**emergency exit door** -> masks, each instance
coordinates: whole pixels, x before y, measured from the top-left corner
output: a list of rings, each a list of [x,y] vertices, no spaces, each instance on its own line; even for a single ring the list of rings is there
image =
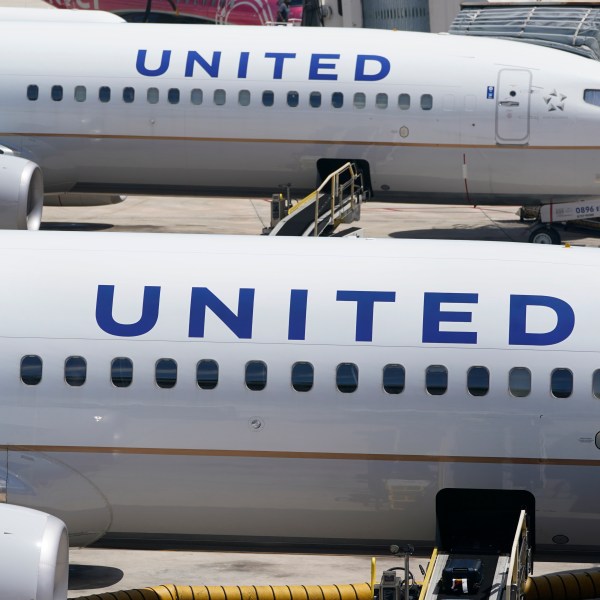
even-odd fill
[[[496,109],[496,139],[498,144],[527,144],[529,139],[530,96],[531,92],[531,74],[529,70],[504,69],[499,72]]]

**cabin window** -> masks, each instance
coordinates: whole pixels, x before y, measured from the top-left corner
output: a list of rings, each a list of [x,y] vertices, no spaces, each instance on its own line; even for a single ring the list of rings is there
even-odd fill
[[[441,365],[430,365],[426,371],[426,386],[427,392],[431,395],[442,395],[446,393],[448,386],[448,372],[446,367]]]
[[[147,100],[149,104],[157,104],[159,101],[159,91],[156,87],[152,87],[147,89]]]
[[[389,394],[399,394],[404,391],[405,383],[405,368],[399,364],[387,364],[383,370],[383,387],[385,392]]]
[[[197,384],[201,389],[210,390],[215,389],[218,383],[219,371],[218,363],[214,360],[206,359],[198,361],[196,368],[196,378]]]
[[[595,439],[595,444],[598,449],[600,449],[600,432],[596,434]]]
[[[226,101],[226,91],[223,89],[216,89],[213,96],[214,100],[214,104],[220,106],[224,105]]]
[[[600,369],[594,371],[593,375],[592,386],[592,391],[595,397],[600,399]]]
[[[564,368],[557,368],[552,371],[551,378],[551,392],[554,397],[559,398],[567,398],[571,396],[573,389],[573,374],[571,370]]]
[[[398,96],[398,105],[401,110],[406,110],[410,109],[410,107],[411,99],[409,94],[403,93]]]
[[[238,101],[241,106],[246,106],[250,105],[251,99],[251,94],[249,90],[240,90],[238,96]]]
[[[112,360],[111,365],[111,378],[112,384],[116,387],[122,388],[130,386],[132,382],[133,372],[133,364],[130,358],[123,357],[117,357]]]
[[[296,91],[289,91],[287,94],[287,102],[288,106],[293,107],[297,107],[299,104],[299,93]]]
[[[292,367],[291,380],[292,378],[292,385],[295,390],[299,392],[307,392],[312,389],[314,381],[314,368],[312,364],[307,362],[297,362]]]
[[[78,387],[83,385],[86,381],[87,367],[87,362],[82,356],[70,356],[65,360],[64,371],[65,381],[69,386]]]
[[[455,110],[455,99],[454,95],[450,94],[445,94],[442,99],[442,109],[447,112],[451,112]]]
[[[262,92],[262,104],[267,107],[269,107],[273,106],[274,102],[274,92],[270,90],[267,90]]]
[[[36,355],[27,355],[21,358],[20,373],[21,380],[24,384],[32,386],[39,384],[42,378],[42,359]]]
[[[99,88],[99,98],[100,102],[104,103],[108,103],[110,101],[111,95],[111,91],[110,87],[106,86],[103,86]]]
[[[388,95],[384,93],[379,93],[376,95],[376,99],[375,101],[376,107],[380,109],[384,109],[388,107]]]
[[[422,94],[420,102],[422,111],[423,110],[431,110],[433,106],[433,98],[431,94]]]
[[[363,93],[354,93],[353,103],[354,107],[358,109],[364,109],[366,105],[366,95]]]
[[[343,105],[344,100],[343,93],[339,92],[333,92],[332,95],[331,101],[333,108],[341,108]]]
[[[595,105],[600,107],[600,90],[596,89],[586,89],[584,92],[584,101],[589,104]]]
[[[31,84],[33,85],[28,85],[27,90],[27,96],[28,100],[32,101],[36,101],[38,99],[39,95],[39,87],[36,85]]]
[[[177,88],[170,88],[168,91],[167,98],[169,103],[172,104],[178,104],[180,101],[180,90]]]
[[[63,87],[59,85],[53,85],[51,89],[51,97],[53,101],[62,101],[63,97]]]
[[[343,393],[351,393],[355,392],[358,386],[358,379],[359,375],[358,366],[352,363],[342,363],[337,366],[336,373],[336,384],[339,391]]]
[[[467,375],[467,387],[470,395],[475,396],[484,396],[488,393],[490,377],[489,371],[486,367],[480,366],[474,366],[469,369]]]
[[[529,369],[521,367],[514,367],[509,374],[509,389],[512,396],[519,397],[524,397],[528,396],[531,390],[531,373]]]
[[[245,371],[245,384],[248,389],[254,391],[261,391],[266,387],[267,379],[267,365],[262,361],[251,361],[246,364]]]
[[[84,86],[79,85],[74,88],[74,98],[76,102],[85,102],[86,98],[86,87]]]
[[[464,108],[465,112],[474,112],[476,109],[477,101],[476,96],[472,95],[466,95],[464,98]]]
[[[311,92],[309,98],[309,103],[311,107],[316,108],[320,107],[321,105],[321,93],[319,92]]]
[[[135,98],[135,91],[133,87],[125,87],[123,90],[123,101],[126,103],[133,103]]]
[[[155,380],[158,387],[165,389],[173,388],[176,384],[177,380],[177,364],[175,360],[168,358],[160,358],[155,365]]]
[[[201,105],[203,101],[203,91],[200,89],[193,89],[191,90],[190,99],[192,104],[195,105]]]

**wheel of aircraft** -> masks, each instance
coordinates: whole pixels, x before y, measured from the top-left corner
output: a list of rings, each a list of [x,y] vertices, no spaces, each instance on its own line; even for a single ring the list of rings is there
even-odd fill
[[[540,225],[532,229],[528,239],[529,243],[546,244],[560,245],[561,241],[560,235],[558,231],[552,227],[544,225]]]

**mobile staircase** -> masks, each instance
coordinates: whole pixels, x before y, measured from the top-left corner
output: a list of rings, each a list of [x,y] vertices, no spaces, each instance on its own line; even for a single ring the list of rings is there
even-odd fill
[[[422,584],[417,583],[409,569],[408,558],[413,549],[410,545],[404,547],[405,566],[383,572],[380,585],[374,585],[374,600],[448,600],[462,597],[469,600],[524,600],[527,580],[532,570],[532,549],[535,534],[528,517],[532,505],[516,495],[505,503],[502,498],[485,503],[485,495],[488,491],[483,491],[484,502],[474,503],[469,506],[461,505],[461,497],[448,494],[440,499],[440,495],[453,490],[445,490],[438,494],[437,519],[437,545],[430,559]],[[392,552],[398,554],[398,546],[392,546]]]
[[[327,177],[318,188],[301,200],[295,203],[279,194],[273,197],[271,208],[271,227],[263,229],[263,234],[277,236],[306,236],[321,237],[332,236],[339,225],[352,223],[359,220],[361,204],[366,198],[362,175],[353,163],[347,162]],[[334,235],[359,236],[362,231],[358,228],[350,228]]]
[[[531,569],[531,556],[526,511],[522,510],[517,521],[512,544],[509,549],[497,548],[495,553],[490,547],[483,553],[434,550],[418,600],[441,600],[463,595],[471,599],[508,600],[523,600],[525,593],[525,584]]]

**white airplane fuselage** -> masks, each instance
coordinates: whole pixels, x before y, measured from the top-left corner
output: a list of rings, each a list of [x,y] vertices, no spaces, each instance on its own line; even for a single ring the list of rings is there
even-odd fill
[[[6,465],[6,502],[47,511],[67,522],[73,545],[86,543],[103,535],[114,540],[193,540],[201,543],[374,546],[406,540],[423,546],[435,543],[435,495],[443,489],[525,490],[535,498],[536,547],[561,553],[598,550],[600,476],[600,352],[595,331],[597,250],[484,243],[349,239],[308,239],[130,234],[4,233],[0,236],[1,313],[5,316],[0,339],[0,377],[3,382],[0,440]],[[488,389],[481,395],[468,383],[472,367],[485,367],[490,375]],[[314,380],[295,390],[291,376],[296,364],[312,365]],[[86,360],[85,382],[68,379],[65,369],[68,357]],[[212,386],[197,382],[198,363],[216,365],[219,380]],[[514,368],[530,370],[531,384],[525,396],[510,374]],[[134,372],[129,385],[119,386],[129,375],[111,367],[115,358],[130,360]],[[384,387],[388,367],[405,369],[402,385]],[[426,371],[447,370],[447,388],[431,386]],[[169,363],[169,368],[157,383],[156,368]],[[570,372],[573,384],[560,387]]]
[[[289,182],[297,192],[314,189],[318,165],[324,170],[348,160],[360,161],[376,197],[425,201],[537,203],[571,200],[598,195],[600,187],[600,108],[593,94],[584,97],[585,90],[600,90],[600,64],[566,52],[507,41],[392,31],[202,26],[111,23],[10,22],[0,23],[0,43],[5,56],[13,57],[2,66],[0,93],[0,144],[41,166],[47,192],[210,194],[268,195]],[[36,99],[28,99],[28,86],[35,86]],[[36,44],[22,44],[23,39],[36,40]]]

